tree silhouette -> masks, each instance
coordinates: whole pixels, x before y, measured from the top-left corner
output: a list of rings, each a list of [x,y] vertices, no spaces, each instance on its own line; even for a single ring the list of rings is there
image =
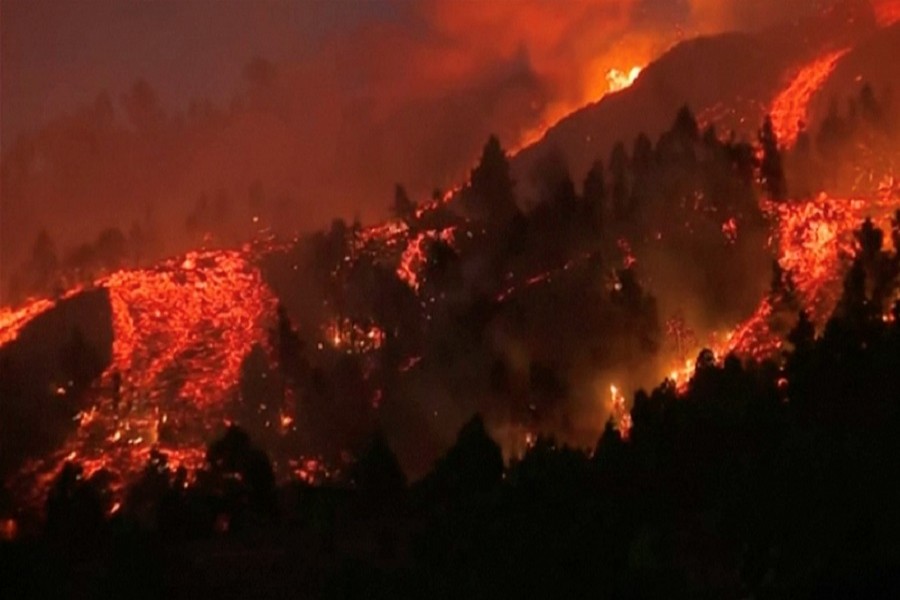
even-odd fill
[[[438,460],[432,472],[423,480],[422,485],[432,498],[443,499],[452,499],[487,492],[493,489],[500,483],[504,468],[501,450],[487,432],[481,415],[476,415],[461,428],[455,443],[442,458]]]
[[[56,275],[59,265],[55,246],[46,230],[41,230],[32,248],[30,263],[30,267],[34,281],[33,285],[35,291],[44,291],[49,289]]]
[[[630,165],[624,143],[620,142],[614,146],[610,157],[609,166],[611,178],[611,196],[614,216],[618,220],[625,220],[630,215],[630,205],[631,185],[629,179]]]
[[[367,447],[352,468],[350,476],[361,496],[362,507],[368,512],[383,513],[397,510],[402,503],[406,487],[406,477],[395,454],[391,449],[382,432],[378,429]]]
[[[222,437],[212,442],[207,450],[206,461],[209,468],[209,478],[206,485],[221,499],[223,512],[228,517],[231,529],[241,526],[246,518],[251,515],[270,517],[275,514],[275,476],[270,462],[266,454],[252,444],[247,433],[238,426],[230,426]]]
[[[767,115],[758,137],[762,151],[762,158],[760,168],[760,174],[764,188],[772,200],[784,200],[787,195],[787,188],[781,155],[778,145],[778,141],[771,117]]]
[[[463,192],[463,202],[470,212],[476,216],[492,222],[504,222],[513,217],[518,211],[513,192],[514,184],[510,176],[510,166],[505,152],[502,148],[498,138],[492,135],[484,146],[479,163],[471,172],[468,185]]]
[[[583,199],[586,205],[590,221],[596,231],[602,230],[606,208],[607,198],[607,192],[602,161],[598,160],[593,162],[587,173],[583,185]]]
[[[397,218],[406,221],[410,220],[415,215],[416,205],[409,197],[404,187],[399,184],[395,184],[394,199],[391,210],[392,214]]]
[[[55,479],[47,497],[46,508],[46,527],[48,535],[66,542],[81,544],[89,544],[97,539],[103,532],[106,512],[109,508],[109,475],[101,470],[89,478],[85,477],[83,468],[79,465],[71,462],[66,462]]]

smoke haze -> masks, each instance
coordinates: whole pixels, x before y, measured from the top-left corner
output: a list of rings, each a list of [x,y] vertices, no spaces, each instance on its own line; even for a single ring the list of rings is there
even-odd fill
[[[423,2],[347,3],[217,3],[215,13],[199,3],[149,2],[100,2],[80,5],[6,0],[2,7],[2,221],[0,225],[0,278],[3,282],[28,253],[39,230],[46,229],[62,254],[109,226],[155,232],[165,254],[195,242],[185,231],[185,217],[205,199],[217,199],[238,232],[246,224],[290,231],[317,228],[336,215],[368,221],[385,215],[394,181],[404,182],[415,198],[454,184],[463,177],[488,133],[497,133],[508,148],[531,139],[564,115],[606,92],[606,71],[645,64],[683,37],[732,29],[755,29],[824,8],[817,1],[605,0],[561,4],[528,0],[513,3]]]

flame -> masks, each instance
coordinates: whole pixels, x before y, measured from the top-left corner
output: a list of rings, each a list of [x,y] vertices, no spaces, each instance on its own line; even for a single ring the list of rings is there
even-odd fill
[[[642,67],[638,66],[634,66],[625,71],[614,68],[610,69],[606,74],[607,87],[608,93],[614,93],[630,87],[638,78],[642,71]]]
[[[808,119],[808,110],[810,102],[815,94],[822,86],[835,69],[839,61],[851,48],[845,48],[825,54],[801,67],[781,93],[774,99],[769,111],[772,118],[774,130],[781,144],[786,147],[794,146],[803,125]]]
[[[576,104],[564,103],[549,107],[539,123],[523,133],[518,142],[512,146],[511,154],[515,154],[541,140],[548,131],[568,115],[589,104],[600,101],[607,95],[622,91],[633,85],[640,75],[644,67],[636,65],[626,69],[612,68],[606,72],[601,84],[589,86],[582,101]]]
[[[611,411],[614,425],[620,436],[624,441],[629,438],[631,430],[633,424],[630,412],[627,407],[625,397],[616,385],[610,385],[609,390],[610,391]]]

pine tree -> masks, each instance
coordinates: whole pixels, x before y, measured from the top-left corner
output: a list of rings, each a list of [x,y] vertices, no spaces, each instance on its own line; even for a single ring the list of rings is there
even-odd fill
[[[402,220],[407,221],[415,215],[416,205],[409,197],[404,187],[399,184],[395,184],[394,200],[392,210],[394,216]]]
[[[781,154],[778,145],[778,140],[774,128],[771,116],[767,116],[758,137],[762,150],[762,159],[760,167],[760,174],[764,188],[772,200],[784,200],[787,195],[787,189]]]
[[[513,191],[514,183],[511,178],[509,161],[497,137],[492,135],[485,144],[479,164],[471,171],[469,183],[463,195],[463,203],[474,216],[493,222],[503,222],[508,220],[518,212]]]
[[[605,208],[607,200],[607,193],[602,161],[598,160],[593,163],[586,176],[583,186],[583,199],[592,224],[597,230],[601,229],[603,224]]]

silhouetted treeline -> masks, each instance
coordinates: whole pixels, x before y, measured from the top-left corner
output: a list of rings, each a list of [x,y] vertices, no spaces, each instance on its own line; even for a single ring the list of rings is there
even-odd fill
[[[375,435],[350,469],[319,488],[300,483],[277,487],[269,459],[235,426],[208,447],[206,468],[195,474],[169,468],[165,454],[154,452],[142,475],[113,509],[112,479],[101,471],[86,478],[78,464],[66,464],[50,490],[43,533],[3,546],[3,564],[12,567],[5,584],[19,596],[57,589],[77,590],[76,597],[130,592],[181,598],[212,590],[221,596],[370,597],[772,597],[890,597],[900,582],[900,490],[893,479],[900,466],[900,303],[896,302],[898,253],[882,248],[883,233],[867,222],[858,232],[863,250],[850,268],[838,308],[819,336],[805,314],[800,314],[783,355],[758,364],[727,356],[720,364],[698,356],[697,372],[681,392],[669,382],[634,397],[631,434],[625,441],[610,423],[593,448],[572,447],[542,435],[508,465],[479,416],[463,425],[453,445],[424,477],[408,485],[387,437]]]

